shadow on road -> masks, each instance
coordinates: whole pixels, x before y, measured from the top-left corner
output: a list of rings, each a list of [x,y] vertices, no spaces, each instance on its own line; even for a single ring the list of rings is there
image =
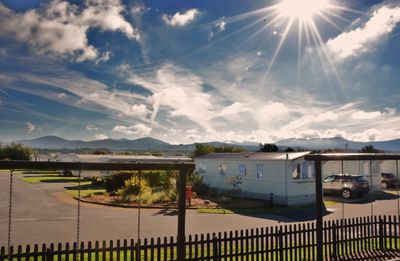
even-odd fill
[[[154,216],[160,215],[165,216],[174,216],[178,215],[178,211],[177,209],[173,209],[165,208],[166,209],[162,209],[154,214]]]
[[[361,197],[357,197],[350,199],[344,199],[341,197],[328,196],[324,196],[324,200],[326,200],[333,201],[338,203],[353,204],[370,204],[370,203],[375,201],[376,200],[391,200],[399,198],[397,195],[383,191],[382,192],[370,193],[366,194]]]

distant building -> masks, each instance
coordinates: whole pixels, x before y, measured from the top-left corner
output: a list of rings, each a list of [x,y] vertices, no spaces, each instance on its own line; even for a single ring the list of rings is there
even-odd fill
[[[148,155],[125,155],[107,154],[103,155],[85,154],[67,153],[69,154],[61,153],[51,153],[48,158],[48,161],[67,162],[78,162],[101,163],[131,163],[139,161],[152,160],[162,159],[163,160],[187,160],[190,158],[184,157],[163,157]],[[106,176],[112,174],[112,171],[96,171],[85,170],[80,174],[87,177],[98,176],[96,177]],[[72,170],[74,175],[78,174]]]

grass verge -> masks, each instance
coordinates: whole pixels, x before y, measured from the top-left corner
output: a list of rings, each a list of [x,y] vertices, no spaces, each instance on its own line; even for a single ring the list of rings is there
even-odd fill
[[[80,191],[81,198],[82,197],[87,197],[94,194],[102,195],[103,194],[106,192],[105,187],[100,185],[92,185],[91,182],[81,182]],[[76,186],[71,186],[65,188],[67,189],[63,191],[66,193],[74,197],[77,197],[78,195],[79,188],[78,183],[72,183]]]
[[[63,183],[76,182],[78,181],[78,177],[68,177],[62,176],[58,174],[46,173],[44,173],[40,175],[33,175],[21,177],[20,179],[26,182],[31,183]]]

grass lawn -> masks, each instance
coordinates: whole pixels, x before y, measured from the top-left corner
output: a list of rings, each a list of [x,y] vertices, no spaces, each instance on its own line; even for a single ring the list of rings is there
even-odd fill
[[[21,181],[22,180],[29,183],[38,183],[42,182],[47,183],[63,183],[74,182],[78,182],[78,177],[65,177],[58,174],[50,173],[45,173],[41,174],[38,174],[21,177]]]
[[[398,194],[399,192],[400,194],[400,187],[398,188],[391,188],[384,190],[384,192],[397,196]]]
[[[92,185],[91,182],[81,182],[81,191],[80,193],[81,197],[86,197],[93,194],[104,194],[106,191],[104,187],[105,186],[97,185]],[[72,196],[77,197],[78,195],[79,188],[78,183],[74,183],[75,186],[67,187],[66,186],[66,190],[64,192]]]
[[[51,174],[57,175],[61,172],[57,171],[51,170],[22,170],[18,169],[13,171],[13,175],[23,175],[38,174],[42,174],[46,175]]]
[[[230,209],[224,208],[198,208],[197,211],[198,213],[209,214],[255,214],[262,213],[279,214],[283,214],[292,213],[300,211],[311,211],[315,209],[315,204],[307,204],[309,205],[294,206],[286,207],[282,206],[278,206],[273,208],[267,208],[263,207],[257,208],[228,208]],[[333,201],[324,201],[326,208],[337,204],[337,202]]]
[[[78,184],[78,177],[65,177],[54,171],[38,171],[34,172],[30,171],[21,171],[20,174],[24,174],[25,176],[19,178],[26,182],[34,184],[35,183],[67,183],[64,192],[72,196],[77,197],[79,188]],[[81,181],[81,197],[86,197],[92,194],[104,194],[105,190],[104,186],[98,185],[92,185],[90,181]]]

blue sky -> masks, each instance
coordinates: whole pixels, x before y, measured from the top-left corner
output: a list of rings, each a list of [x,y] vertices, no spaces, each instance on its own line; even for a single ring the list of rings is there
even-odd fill
[[[149,136],[173,143],[187,143],[199,141],[238,141],[273,142],[287,138],[323,138],[340,136],[347,139],[360,141],[400,139],[400,5],[398,1],[275,0],[232,1],[228,0],[168,0],[127,1],[117,0],[54,1],[24,0],[0,0],[0,140],[8,141],[54,135],[70,139],[90,140],[112,138],[125,138],[132,139]]]

